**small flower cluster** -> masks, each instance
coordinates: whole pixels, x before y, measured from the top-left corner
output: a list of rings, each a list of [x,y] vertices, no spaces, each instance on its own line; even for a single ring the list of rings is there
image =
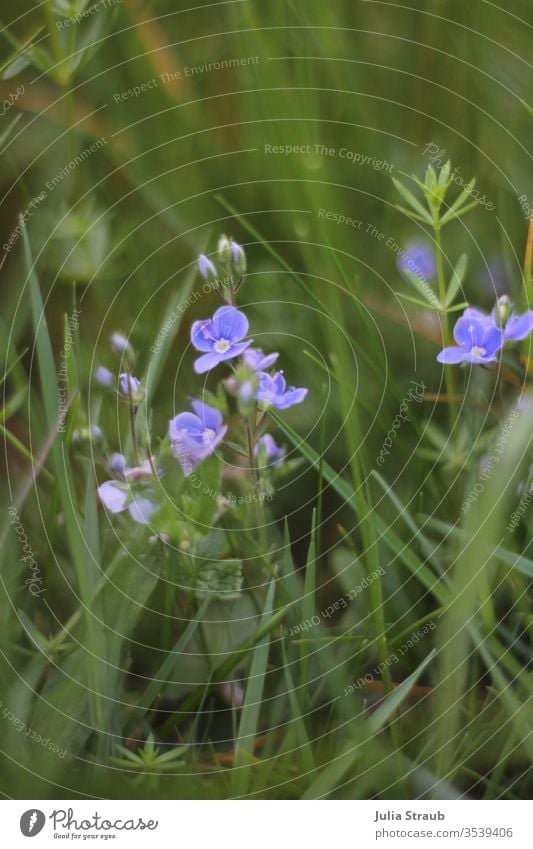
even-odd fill
[[[445,347],[437,356],[437,361],[446,364],[470,363],[475,364],[485,364],[497,361],[500,352],[506,344],[521,341],[527,338],[533,330],[533,309],[519,315],[514,311],[512,303],[507,295],[502,295],[489,315],[477,308],[467,307],[455,325],[453,331],[456,346]]]
[[[191,344],[201,355],[194,363],[195,373],[202,374],[224,362],[241,358],[241,362],[234,372],[233,377],[226,381],[226,388],[238,398],[242,408],[257,406],[260,411],[266,412],[272,407],[283,410],[300,403],[304,400],[308,392],[306,388],[288,387],[281,371],[270,372],[266,370],[274,364],[279,356],[278,352],[265,355],[261,349],[250,347],[253,340],[245,339],[250,325],[244,313],[229,303],[218,309],[210,319],[193,322],[191,330]],[[179,461],[186,475],[190,475],[198,463],[214,452],[228,430],[219,411],[198,400],[192,403],[194,413],[182,412],[169,423],[169,437],[174,455]],[[265,433],[261,444],[267,459],[279,462],[280,452],[272,436]]]

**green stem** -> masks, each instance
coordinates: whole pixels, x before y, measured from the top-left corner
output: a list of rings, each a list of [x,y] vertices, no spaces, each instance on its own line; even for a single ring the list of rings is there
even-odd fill
[[[261,498],[260,484],[258,472],[255,461],[254,450],[255,440],[252,422],[252,416],[248,416],[246,420],[245,427],[246,431],[248,455],[248,459],[252,481],[253,494],[257,495],[257,501],[255,502],[254,520],[257,524],[258,539],[260,548],[265,554],[267,545],[265,530],[265,519],[262,499]]]
[[[445,365],[445,379],[450,428],[450,432],[453,436],[455,446],[457,447],[457,441],[458,435],[456,427],[457,419],[457,412],[455,390],[455,381],[454,377],[453,366],[449,365]],[[436,215],[433,226],[434,230],[437,265],[437,273],[440,305],[444,309],[445,307],[446,295],[446,280],[445,276],[440,223]],[[446,346],[452,344],[452,336],[450,328],[449,313],[443,313],[444,333],[444,342]]]
[[[132,396],[131,379],[131,375],[129,371],[127,372],[128,388],[128,402],[130,426],[135,465],[139,466],[140,464],[137,438],[135,425],[136,409]]]

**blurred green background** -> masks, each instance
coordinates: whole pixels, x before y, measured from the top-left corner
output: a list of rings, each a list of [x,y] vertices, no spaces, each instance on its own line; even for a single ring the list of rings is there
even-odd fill
[[[397,270],[398,252],[413,239],[432,239],[399,211],[392,177],[423,176],[432,154],[439,165],[450,159],[466,183],[474,175],[483,204],[449,230],[444,244],[449,271],[463,250],[470,256],[464,298],[490,309],[496,292],[509,291],[518,296],[533,180],[531,167],[532,47],[533,15],[529,0],[500,5],[484,0],[432,0],[403,4],[357,0],[282,0],[184,4],[130,0],[78,6],[88,12],[79,23],[57,26],[76,4],[0,0],[4,112],[0,120],[1,244],[8,244],[22,212],[26,214],[53,342],[61,346],[65,313],[80,310],[80,406],[94,415],[99,403],[90,389],[92,372],[99,363],[108,364],[107,339],[114,329],[128,334],[138,351],[141,373],[169,305],[195,279],[197,254],[212,252],[222,231],[245,246],[250,270],[239,300],[249,317],[256,343],[281,352],[288,382],[310,387],[309,401],[286,418],[317,450],[324,429],[328,461],[340,471],[347,465],[341,413],[318,361],[328,358],[338,329],[320,314],[320,305],[338,307],[362,349],[353,354],[353,373],[335,375],[352,386],[364,411],[364,447],[375,458],[412,379],[423,382],[429,394],[441,392],[441,369],[434,363],[442,333],[431,313],[409,308],[395,293],[411,291]],[[32,403],[17,376],[22,364],[35,388],[34,340],[21,239],[4,251],[0,344],[13,370],[6,384],[11,404],[4,417],[14,438],[33,450],[47,438],[40,403]],[[154,408],[154,431],[163,435],[168,420],[198,388],[187,343],[191,320],[209,315],[218,304],[213,296],[201,299],[188,311],[167,363]],[[386,472],[398,495],[427,511],[441,498],[442,484],[421,456],[413,463],[422,424],[401,428]],[[311,513],[303,495],[314,491],[317,474],[308,471],[281,492],[274,505],[277,519],[287,513],[300,564],[307,549]],[[56,509],[43,484],[44,501],[28,496],[27,531],[38,539]],[[326,491],[324,548],[339,540],[337,524],[350,521],[337,495]],[[11,439],[7,446],[10,488],[27,474],[29,465]],[[446,409],[437,403],[425,411],[426,420],[444,426]],[[43,70],[43,58],[52,57],[51,69]],[[31,43],[33,52],[13,61]],[[295,276],[306,283],[313,296],[306,294]]]

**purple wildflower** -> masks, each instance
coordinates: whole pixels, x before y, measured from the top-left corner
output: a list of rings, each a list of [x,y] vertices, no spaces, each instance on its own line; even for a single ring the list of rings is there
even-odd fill
[[[169,436],[173,454],[179,461],[185,475],[188,476],[200,462],[213,453],[227,431],[227,425],[223,424],[222,414],[216,409],[198,400],[192,402],[194,413],[182,412],[169,422]]]
[[[261,409],[266,409],[270,407],[274,407],[278,409],[287,409],[292,406],[301,403],[305,398],[308,392],[307,388],[298,388],[290,387],[287,391],[285,378],[281,372],[277,372],[272,376],[265,372],[262,372],[258,374],[259,380],[259,384],[256,398]]]
[[[194,366],[196,373],[200,374],[209,371],[222,362],[241,355],[253,340],[241,341],[248,331],[249,324],[245,315],[232,306],[223,306],[216,311],[212,319],[194,322],[191,329],[191,342],[196,349],[205,353],[195,361]]]
[[[101,501],[107,510],[115,514],[120,513],[127,509],[132,519],[136,522],[142,524],[148,524],[152,515],[156,508],[155,504],[147,498],[133,495],[128,487],[116,481],[105,481],[98,489],[98,494]]]

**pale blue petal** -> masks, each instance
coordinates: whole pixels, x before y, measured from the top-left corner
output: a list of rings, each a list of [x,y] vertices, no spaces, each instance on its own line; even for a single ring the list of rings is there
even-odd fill
[[[188,412],[178,414],[169,424],[169,436],[171,441],[177,439],[180,434],[184,432],[194,436],[200,437],[204,430],[205,429],[200,419],[192,413]]]
[[[192,400],[191,405],[196,415],[202,424],[204,429],[211,429],[217,432],[222,425],[223,417],[221,412],[217,409],[210,406],[199,400]]]
[[[136,497],[130,504],[128,508],[131,518],[136,522],[140,524],[148,524],[151,517],[156,510],[156,506],[149,499],[142,497]]]
[[[215,340],[213,334],[212,322],[209,320],[202,320],[193,322],[190,335],[192,345],[198,350],[204,352],[212,351]]]
[[[244,314],[232,306],[225,306],[218,309],[215,314],[212,321],[214,333],[217,339],[224,339],[235,342],[239,341],[247,334],[249,326],[248,320]]]
[[[485,329],[485,323],[473,317],[467,316],[459,319],[455,324],[453,332],[454,338],[458,345],[469,351],[473,346],[481,346],[483,336]]]
[[[98,495],[103,505],[112,513],[120,513],[126,508],[126,504],[128,497],[128,493],[113,481],[107,481],[98,488]]]
[[[213,352],[204,354],[195,361],[194,365],[194,369],[197,374],[202,374],[216,367],[222,360],[222,355],[216,352]]]
[[[511,341],[523,341],[533,330],[533,311],[529,311],[520,316],[512,315],[509,319],[505,328],[505,338]]]
[[[308,393],[308,388],[294,388],[289,390],[282,396],[278,396],[275,398],[274,405],[279,409],[283,410],[300,403],[304,400]]]
[[[453,346],[445,348],[438,354],[437,359],[438,362],[446,364],[456,364],[465,361],[468,355],[466,351],[462,348]]]
[[[505,340],[502,330],[494,325],[495,326],[487,326],[481,344],[488,356],[492,358],[495,353],[501,348]]]

